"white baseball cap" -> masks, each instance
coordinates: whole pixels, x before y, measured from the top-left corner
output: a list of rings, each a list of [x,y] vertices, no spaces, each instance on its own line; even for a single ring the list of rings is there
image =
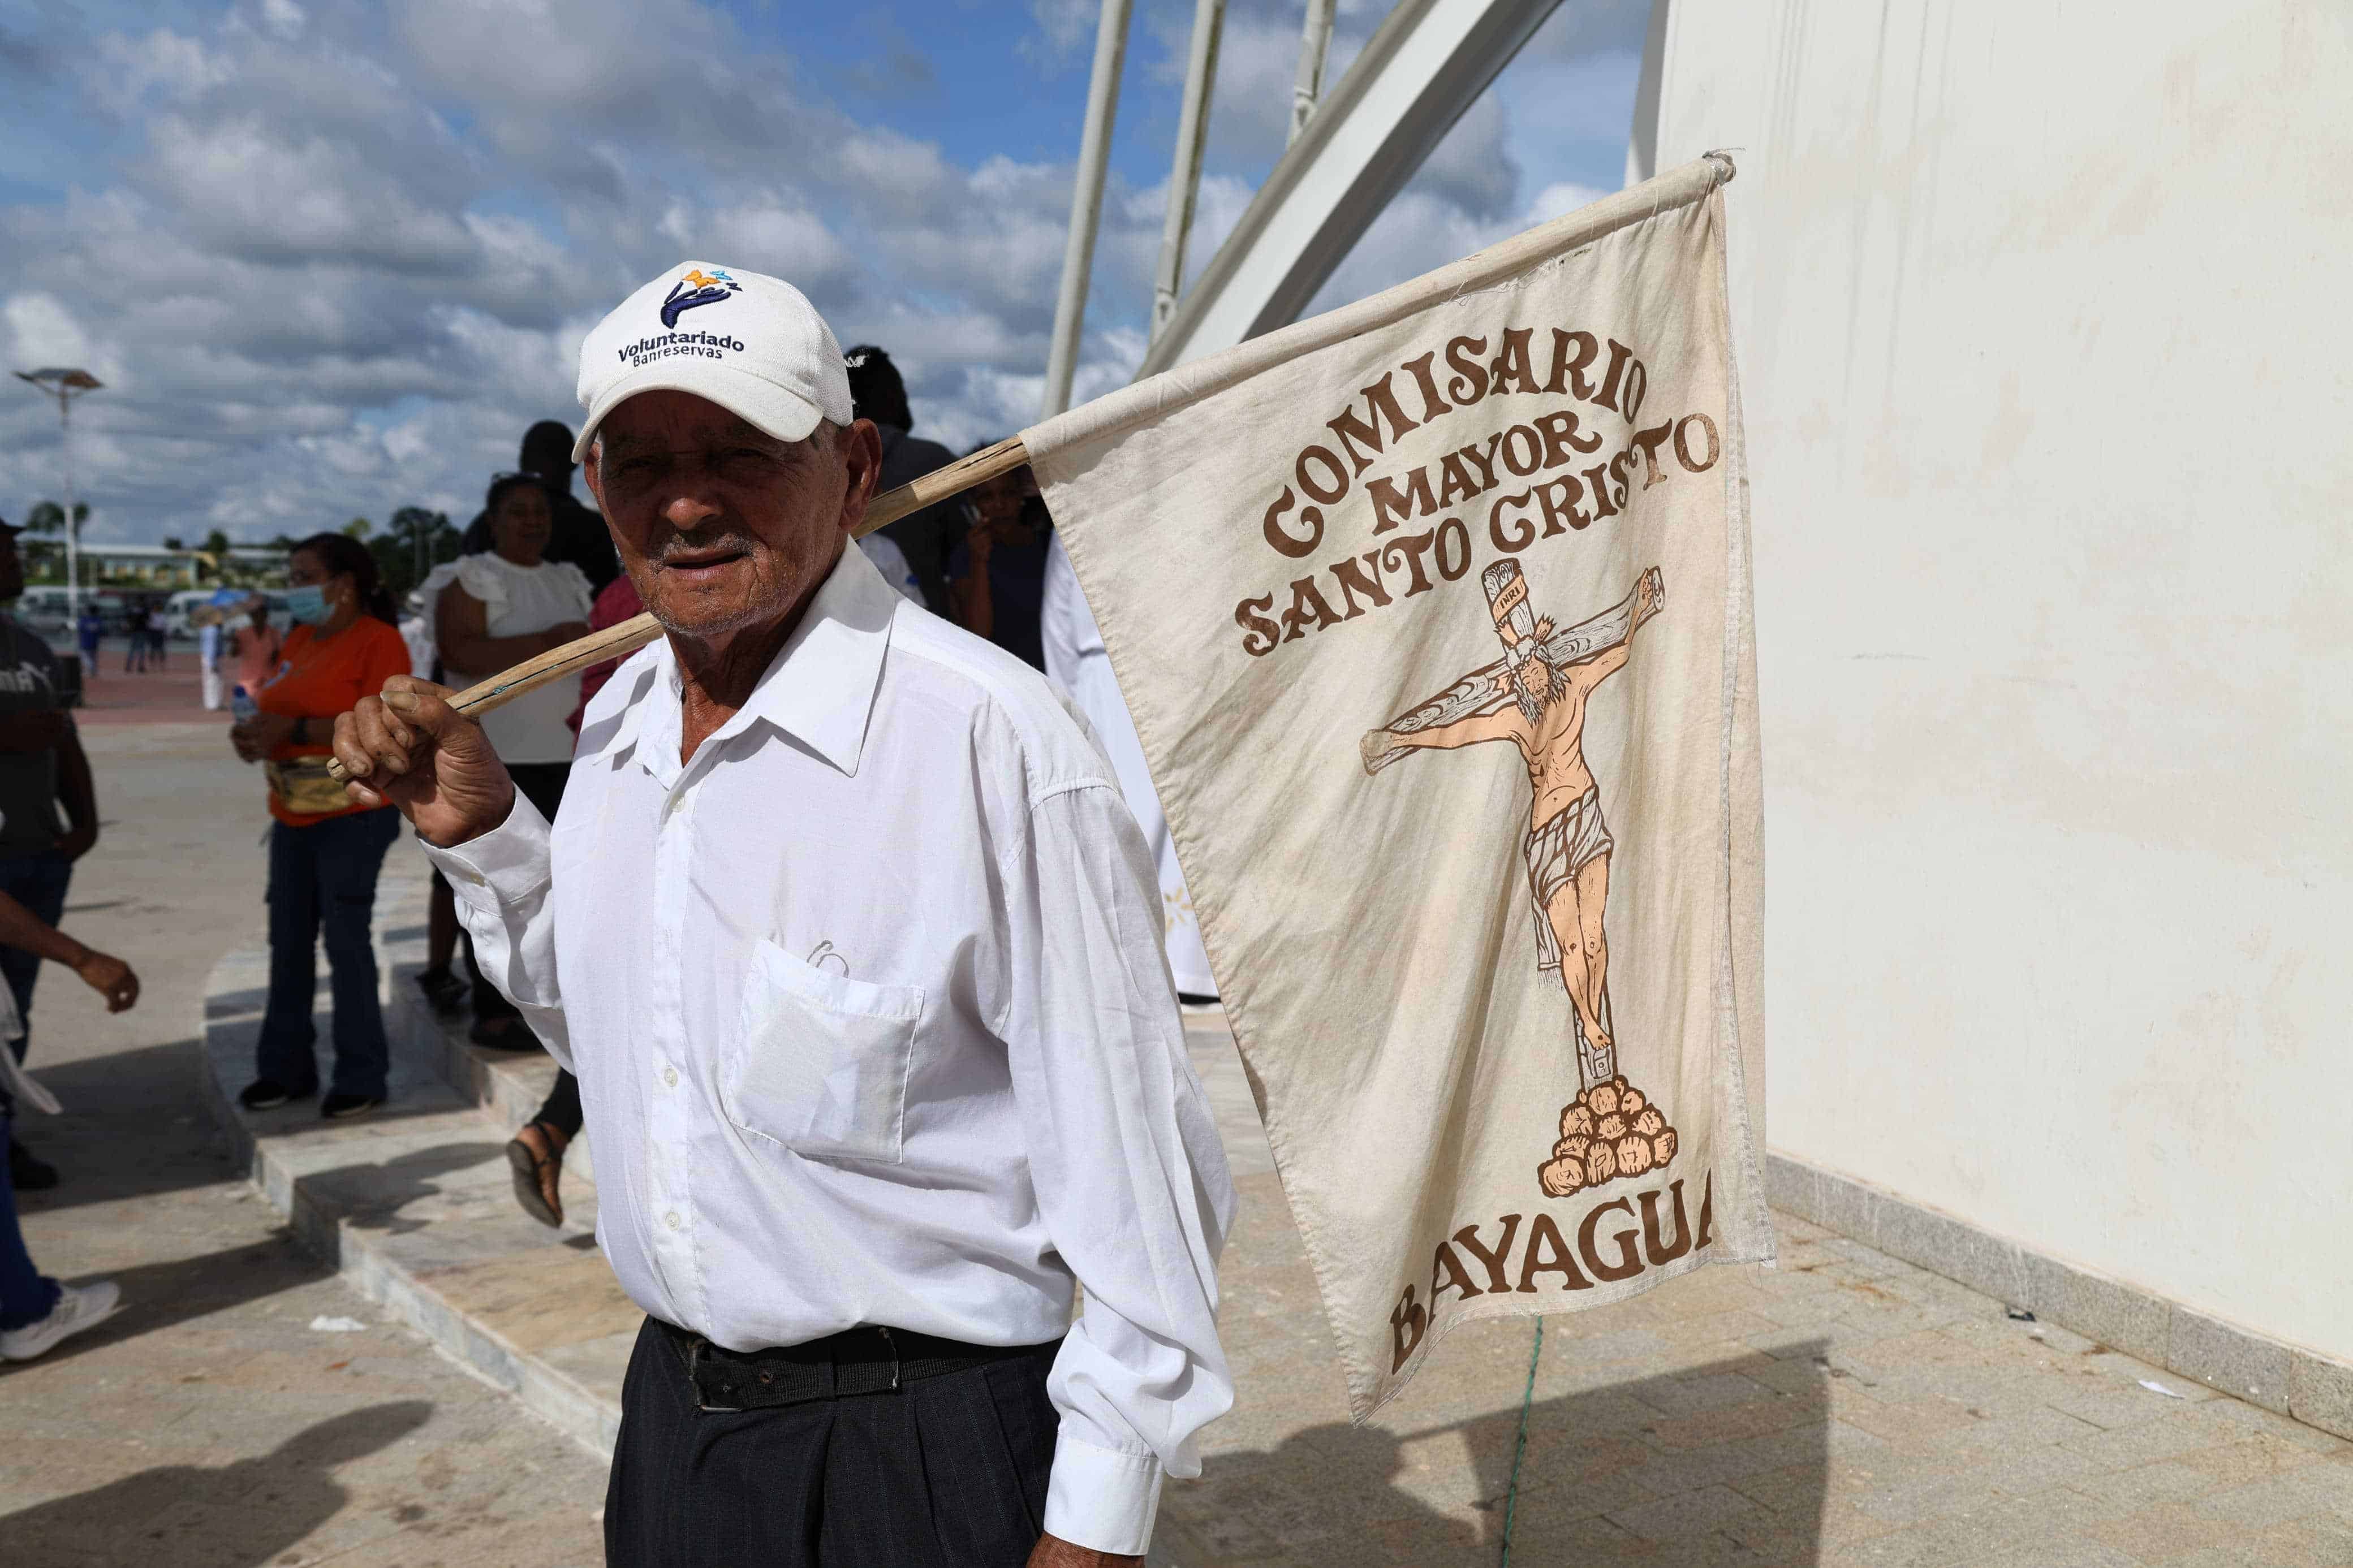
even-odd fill
[[[577,395],[587,415],[572,454],[575,464],[585,459],[603,419],[623,401],[644,391],[676,390],[707,398],[782,441],[807,439],[821,419],[847,426],[855,416],[841,350],[829,326],[797,289],[776,277],[691,260],[663,273],[638,289],[592,329],[581,349]]]

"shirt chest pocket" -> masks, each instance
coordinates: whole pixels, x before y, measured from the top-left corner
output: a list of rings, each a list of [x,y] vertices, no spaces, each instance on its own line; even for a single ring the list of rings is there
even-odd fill
[[[859,982],[814,967],[767,940],[756,948],[744,990],[734,1050],[721,1072],[721,1094],[726,1114],[739,1128],[812,1158],[899,1163],[906,1086],[925,997],[922,988]]]

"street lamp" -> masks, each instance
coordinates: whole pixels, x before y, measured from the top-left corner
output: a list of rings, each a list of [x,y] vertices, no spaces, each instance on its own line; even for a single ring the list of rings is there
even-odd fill
[[[69,411],[72,399],[101,388],[104,384],[84,368],[46,367],[29,372],[16,372],[16,376],[45,395],[56,397],[60,414],[61,462],[64,471],[64,520],[67,540],[68,590],[68,625],[78,623],[79,606],[78,531],[69,442]]]

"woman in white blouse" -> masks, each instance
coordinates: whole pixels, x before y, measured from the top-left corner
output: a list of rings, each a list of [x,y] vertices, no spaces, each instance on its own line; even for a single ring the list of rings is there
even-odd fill
[[[543,558],[553,531],[553,510],[539,475],[500,474],[490,486],[486,505],[493,533],[493,551],[463,558],[438,599],[435,636],[448,683],[460,689],[588,633],[592,590],[578,566]],[[580,678],[575,674],[480,716],[481,728],[522,793],[552,821],[563,795],[575,742],[567,720],[579,700]],[[493,1048],[527,1049],[538,1044],[511,1004],[476,973],[472,1041]]]

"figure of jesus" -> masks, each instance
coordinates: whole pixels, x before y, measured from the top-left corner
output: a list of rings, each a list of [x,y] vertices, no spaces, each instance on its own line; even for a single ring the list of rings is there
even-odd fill
[[[1663,605],[1663,584],[1656,566],[1646,570],[1620,605],[1563,632],[1532,614],[1525,578],[1515,560],[1487,567],[1482,580],[1505,657],[1463,678],[1444,693],[1364,736],[1360,749],[1368,774],[1414,749],[1455,749],[1491,741],[1508,741],[1519,748],[1533,794],[1524,858],[1541,968],[1558,972],[1575,1014],[1580,1082],[1587,1089],[1612,1079],[1617,1070],[1607,986],[1608,952],[1605,921],[1613,842],[1604,820],[1599,785],[1583,754],[1582,741],[1591,693],[1628,661],[1635,631]]]

